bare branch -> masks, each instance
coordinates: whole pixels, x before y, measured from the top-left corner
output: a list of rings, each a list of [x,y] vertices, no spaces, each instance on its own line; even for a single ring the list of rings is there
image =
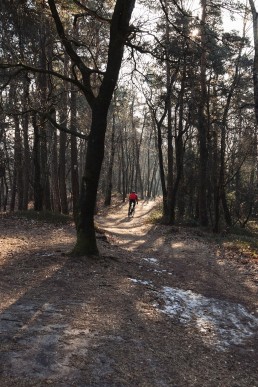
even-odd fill
[[[68,129],[68,128],[61,125],[56,122],[52,117],[50,113],[39,113],[44,117],[55,127],[61,131],[75,136],[85,140],[88,140],[88,136],[80,132],[75,131]]]
[[[97,12],[99,11],[89,9],[89,8],[84,5],[79,1],[77,0],[73,0],[74,3],[86,12],[78,14],[76,14],[72,15],[74,16],[74,21],[73,25],[75,26],[78,18],[88,16],[90,16],[97,20],[110,24],[111,24],[111,19],[108,19],[102,16]]]
[[[53,18],[55,22],[57,31],[60,38],[68,54],[71,59],[76,65],[80,71],[82,75],[84,88],[84,93],[89,103],[92,104],[95,99],[95,97],[91,88],[90,81],[90,76],[93,71],[86,66],[80,57],[76,52],[73,47],[70,41],[67,37],[65,33],[64,28],[58,13],[54,0],[48,0],[48,2]]]
[[[36,109],[31,109],[24,111],[19,111],[15,110],[15,112],[6,112],[4,113],[8,116],[21,116],[25,114],[36,114],[40,115],[43,119],[45,119],[51,123],[51,125],[61,131],[69,134],[87,141],[88,139],[88,135],[86,135],[80,132],[73,130],[69,129],[66,127],[59,124],[53,119],[52,114],[54,110],[53,108],[48,112],[42,112]],[[0,124],[3,128],[4,124],[4,123]]]
[[[5,70],[7,69],[16,68],[17,70],[16,72],[10,75],[10,77],[18,75],[20,72],[26,70],[34,73],[38,73],[49,74],[54,76],[65,81],[67,81],[74,84],[84,92],[84,88],[82,84],[76,79],[70,78],[52,70],[48,70],[36,67],[22,63],[10,64],[12,63],[0,63],[0,68]],[[10,80],[8,80],[9,84]],[[7,85],[8,84],[4,85],[7,86]]]

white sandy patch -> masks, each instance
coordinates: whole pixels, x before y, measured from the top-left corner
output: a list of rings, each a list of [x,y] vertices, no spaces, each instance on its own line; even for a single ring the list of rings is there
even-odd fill
[[[133,283],[145,285],[151,285],[151,281],[142,280],[134,279],[130,279]]]
[[[154,258],[144,258],[142,259],[152,264],[158,264],[158,259]]]
[[[230,347],[236,345],[244,345],[247,340],[253,338],[258,332],[258,319],[253,314],[249,313],[243,305],[213,298],[209,298],[197,293],[195,293],[190,290],[185,290],[169,287],[163,287],[161,291],[157,292],[160,299],[164,300],[164,305],[161,307],[157,304],[152,305],[157,309],[183,324],[190,327],[191,326],[197,328],[205,344],[210,346],[214,346],[219,350],[225,350]],[[151,281],[135,279],[129,279],[134,283],[140,285],[146,285],[153,286]]]
[[[258,319],[246,310],[243,305],[212,298],[208,298],[196,293],[175,288],[168,287],[164,287],[160,294],[165,302],[164,306],[161,310],[172,317],[178,319],[182,324],[189,325],[194,325],[199,331],[206,343],[216,345],[219,349],[225,349],[232,345],[239,345],[244,344],[244,341],[253,336],[258,330]]]

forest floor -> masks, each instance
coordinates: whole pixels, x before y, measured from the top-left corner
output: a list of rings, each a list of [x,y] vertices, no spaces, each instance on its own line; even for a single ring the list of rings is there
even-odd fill
[[[134,218],[127,218],[127,205],[118,205],[96,216],[96,223],[105,233],[98,234],[98,242],[101,253],[100,259],[71,259],[68,254],[75,242],[75,232],[73,224],[57,225],[11,215],[0,215],[0,314],[0,386],[43,386],[112,387],[126,386],[175,387],[195,386],[220,387],[258,387],[258,269],[256,256],[246,257],[238,251],[226,248],[205,236],[201,230],[179,227],[170,227],[146,222],[153,209],[155,202],[142,202],[137,206]]]

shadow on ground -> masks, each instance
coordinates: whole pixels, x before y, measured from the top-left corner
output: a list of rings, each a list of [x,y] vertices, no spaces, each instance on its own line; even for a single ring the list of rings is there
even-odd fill
[[[233,301],[246,301],[250,292],[249,287],[238,282],[238,273],[223,267],[213,257],[207,257],[198,244],[200,259],[195,256],[197,245],[189,246],[183,235],[179,236],[164,234],[163,229],[156,230],[155,226],[137,231],[136,225],[123,235],[114,233],[113,238],[120,239],[121,245],[114,245],[107,241],[99,240],[102,258],[98,260],[73,260],[64,254],[72,247],[74,232],[69,226],[59,232],[53,226],[36,230],[40,246],[30,249],[30,245],[12,254],[12,248],[3,256],[0,276],[1,290],[1,306],[0,327],[1,343],[0,366],[0,386],[43,386],[50,384],[57,386],[178,386],[255,386],[257,379],[256,354],[252,350],[257,349],[257,341],[252,340],[248,347],[240,345],[221,351],[207,344],[196,326],[182,324],[179,318],[172,318],[159,310],[165,305],[159,292],[165,285],[192,290],[205,295]],[[13,227],[5,227],[5,237],[9,240],[16,237],[23,241],[31,237],[32,229],[18,228],[15,235]],[[221,281],[228,281],[222,290]],[[235,287],[230,289],[235,275]],[[146,281],[146,285],[132,280]]]

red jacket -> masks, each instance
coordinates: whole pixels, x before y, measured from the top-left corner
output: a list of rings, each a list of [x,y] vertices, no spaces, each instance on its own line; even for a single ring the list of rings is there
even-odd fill
[[[138,197],[136,193],[130,193],[129,198],[129,200],[134,200],[138,201]]]

